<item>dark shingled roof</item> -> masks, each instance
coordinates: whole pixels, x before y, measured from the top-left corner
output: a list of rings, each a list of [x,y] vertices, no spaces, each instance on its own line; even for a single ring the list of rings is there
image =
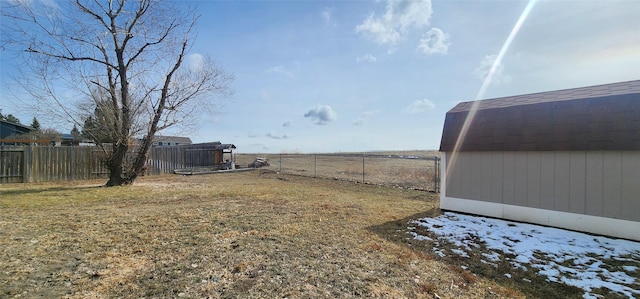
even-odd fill
[[[191,144],[192,142],[190,138],[189,137],[171,136],[154,136],[154,142],[167,142],[185,144]]]
[[[578,88],[460,103],[446,114],[442,138],[439,151],[449,152],[453,151],[464,122],[472,107],[476,105],[478,109],[460,148],[461,151],[562,151],[585,150],[640,150],[640,80]]]
[[[217,141],[216,142],[200,143],[199,143],[187,145],[182,146],[188,149],[198,149],[217,150],[232,150],[237,148],[234,144],[222,144],[221,142]]]

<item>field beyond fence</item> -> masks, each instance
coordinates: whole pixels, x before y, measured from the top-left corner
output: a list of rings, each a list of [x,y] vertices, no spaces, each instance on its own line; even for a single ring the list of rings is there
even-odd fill
[[[270,165],[265,168],[282,173],[350,181],[371,184],[385,185],[439,192],[440,177],[439,172],[440,158],[431,151],[415,152],[361,153],[315,154],[236,154],[236,164],[242,166],[247,165],[257,158],[266,158]]]

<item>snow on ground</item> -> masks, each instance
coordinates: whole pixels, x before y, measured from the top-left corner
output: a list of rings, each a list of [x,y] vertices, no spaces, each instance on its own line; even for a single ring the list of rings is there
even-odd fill
[[[509,260],[513,267],[525,270],[529,267],[536,269],[540,275],[546,275],[548,281],[558,282],[578,287],[584,290],[584,298],[598,298],[597,294],[591,294],[591,290],[603,287],[631,298],[640,296],[640,242],[609,238],[554,228],[482,217],[447,212],[437,218],[425,218],[412,222],[427,229],[440,239],[444,239],[459,248],[450,250],[450,253],[466,258],[473,248],[478,248],[484,245],[491,253],[483,253],[483,263],[496,265],[506,255],[515,256]],[[420,235],[414,231],[412,233],[416,239],[434,241],[434,252],[441,256],[447,255],[446,249],[438,248],[439,242],[427,236]],[[511,278],[511,273],[504,273],[506,277]],[[416,230],[411,226],[409,230]]]

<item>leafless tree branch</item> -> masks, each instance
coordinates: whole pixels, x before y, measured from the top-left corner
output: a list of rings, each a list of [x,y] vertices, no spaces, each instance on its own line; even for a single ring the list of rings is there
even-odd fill
[[[38,79],[40,84],[25,83],[23,87],[42,103],[55,107],[79,125],[89,120],[100,129],[88,134],[109,139],[111,143],[107,164],[111,174],[107,185],[131,184],[144,170],[144,164],[154,136],[162,130],[190,122],[195,117],[200,106],[213,106],[213,100],[230,95],[229,82],[233,79],[209,60],[194,70],[184,63],[190,49],[197,16],[193,10],[186,10],[170,2],[151,0],[74,0],[74,2],[58,2],[59,7],[46,8],[23,2],[5,2],[0,13],[10,23],[2,28],[2,47],[21,55],[32,80]],[[131,149],[132,141],[137,136],[142,140],[133,163],[126,162],[125,156]],[[74,92],[75,96],[90,101],[76,105],[77,109],[71,109],[73,100],[66,98]]]

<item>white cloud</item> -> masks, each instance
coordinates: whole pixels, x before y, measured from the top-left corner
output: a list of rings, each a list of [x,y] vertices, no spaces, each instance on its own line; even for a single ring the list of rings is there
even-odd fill
[[[422,28],[428,25],[432,12],[431,0],[410,1],[404,0],[387,0],[385,14],[376,17],[375,13],[370,14],[364,22],[356,27],[356,32],[361,33],[378,43],[394,46],[400,41],[405,38],[409,31],[414,28]]]
[[[203,70],[205,61],[205,57],[203,55],[196,53],[187,56],[187,65],[190,70],[194,72],[199,72]]]
[[[362,113],[361,116],[363,117],[367,117],[367,118],[375,115],[381,112],[380,111],[379,109],[373,109],[375,110],[370,110]]]
[[[365,124],[366,124],[367,119],[379,113],[381,111],[378,109],[373,109],[375,110],[371,110],[361,113],[358,118],[353,121],[352,124],[357,126],[361,126]]]
[[[335,8],[333,7],[327,7],[323,9],[321,13],[322,19],[323,19],[326,26],[331,27],[337,27],[337,24],[333,17],[333,12]]]
[[[255,138],[259,137],[259,135],[253,132],[249,132],[247,136],[250,138]]]
[[[451,44],[449,41],[450,36],[446,33],[439,29],[434,27],[424,34],[417,48],[422,52],[427,55],[438,54],[447,54],[448,48]]]
[[[377,60],[378,59],[374,56],[368,53],[367,54],[357,57],[356,60],[358,62],[376,62]]]
[[[405,111],[411,114],[418,114],[435,108],[435,104],[431,101],[427,99],[421,99],[423,100],[419,100],[415,101],[410,105],[405,108]]]
[[[271,95],[267,92],[263,90],[264,91],[261,91],[260,95],[260,99],[263,101],[270,101],[271,99]]]
[[[285,122],[284,122],[282,126],[285,127],[291,127],[293,123],[292,121],[287,121]]]
[[[274,73],[282,75],[288,77],[292,77],[294,76],[293,72],[287,69],[283,66],[281,65],[277,65],[266,70],[265,72],[268,73]]]
[[[273,139],[279,140],[288,139],[291,137],[286,134],[280,135],[275,134],[270,132],[266,134],[266,137]]]
[[[499,85],[501,84],[510,82],[511,79],[509,75],[504,74],[504,66],[500,63],[494,66],[495,62],[496,64],[497,55],[485,55],[481,61],[479,66],[474,70],[473,74],[481,81],[485,81],[487,77],[491,76],[491,84]]]
[[[322,105],[318,105],[313,108],[303,115],[309,118],[316,124],[319,125],[324,125],[333,122],[337,117],[337,113],[329,106]]]

